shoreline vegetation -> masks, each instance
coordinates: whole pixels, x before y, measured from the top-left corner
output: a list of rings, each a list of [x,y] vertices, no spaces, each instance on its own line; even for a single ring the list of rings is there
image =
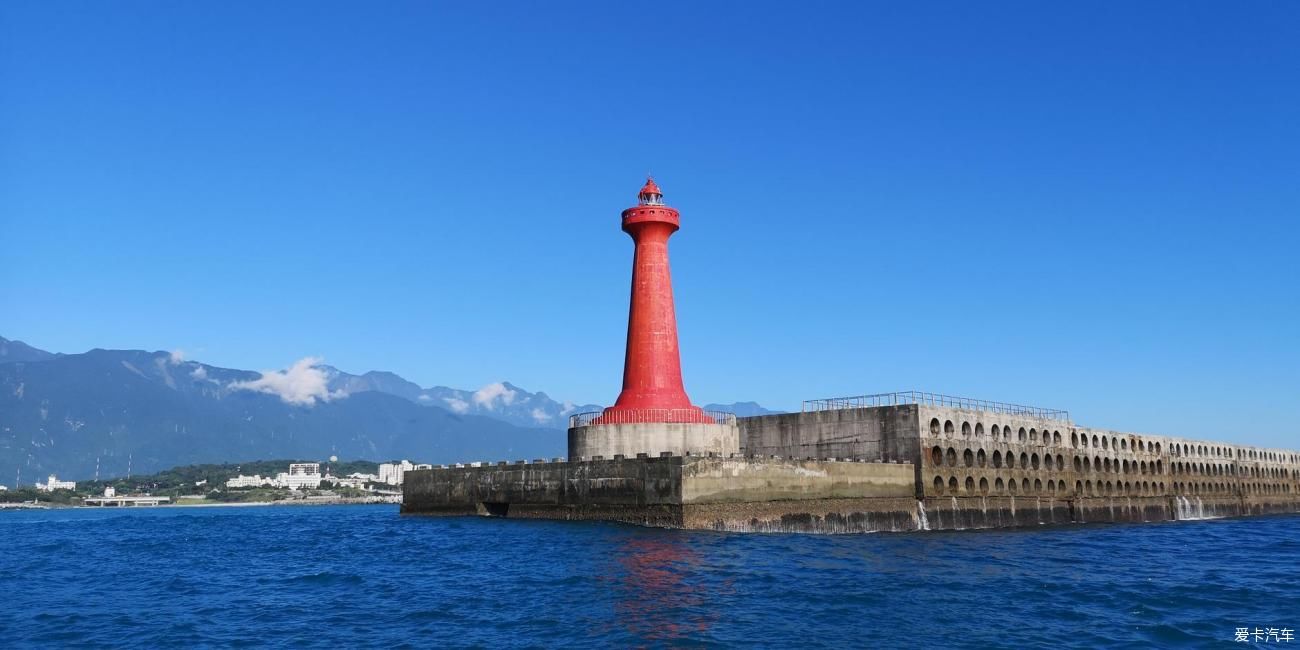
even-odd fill
[[[204,499],[182,499],[176,502],[160,504],[155,506],[107,506],[87,505],[79,503],[32,502],[0,502],[0,511],[60,509],[125,510],[146,510],[158,508],[236,507],[296,506],[337,505],[401,505],[401,495],[361,498],[321,498],[287,499],[264,501],[243,501],[233,502]]]
[[[0,510],[8,510],[80,507],[103,508],[295,505],[401,504],[400,487],[371,481],[362,488],[342,486],[325,482],[320,487],[296,490],[268,487],[226,487],[226,481],[240,475],[273,475],[284,470],[292,463],[317,461],[271,460],[240,463],[190,465],[172,468],[154,474],[77,482],[75,489],[60,489],[48,492],[29,485],[0,492]],[[86,505],[86,499],[100,497],[110,486],[119,497],[134,496],[169,497],[170,503],[153,506],[112,506]],[[351,474],[376,475],[378,462],[359,461],[321,462],[322,472],[338,478]]]

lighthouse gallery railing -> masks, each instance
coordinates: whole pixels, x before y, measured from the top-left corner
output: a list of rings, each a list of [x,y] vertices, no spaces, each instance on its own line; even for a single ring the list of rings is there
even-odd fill
[[[571,415],[569,421],[569,428],[587,426],[597,419],[602,419],[601,424],[628,424],[674,422],[697,422],[701,411],[690,409],[669,409],[637,408],[635,409],[623,409],[611,412],[607,415],[605,411],[587,412]],[[704,410],[703,415],[719,424],[736,424],[736,414],[728,412]]]

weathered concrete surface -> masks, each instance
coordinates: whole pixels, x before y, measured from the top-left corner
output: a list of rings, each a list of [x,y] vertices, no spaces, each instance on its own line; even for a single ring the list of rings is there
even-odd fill
[[[680,458],[631,459],[499,465],[409,471],[405,474],[403,512],[422,513],[468,514],[478,512],[483,504],[494,505],[578,508],[594,506],[635,506],[680,505],[682,462]]]
[[[927,498],[923,500],[928,530],[958,530],[1033,526],[1071,523],[1071,505],[1068,501],[1046,498],[987,497],[967,498],[951,498]]]
[[[910,496],[905,498],[834,498],[813,500],[691,504],[684,506],[682,528],[740,532],[799,533],[839,534],[848,533],[913,531],[921,529],[916,500]]]
[[[899,406],[767,415],[739,419],[742,449],[746,455],[828,458],[855,458],[916,463],[919,455],[918,436],[919,428],[918,405]]]
[[[747,503],[781,501],[802,501],[811,499],[892,498],[912,499],[914,491],[911,465],[856,462],[836,462],[782,459],[722,458],[699,458],[683,464],[681,503],[688,504]]]
[[[403,514],[478,515],[571,520],[604,520],[664,527],[797,532],[856,532],[915,529],[916,500],[912,497],[914,470],[906,464],[692,456],[500,465],[409,471],[405,476]]]
[[[608,460],[618,455],[632,458],[641,453],[656,458],[664,453],[682,457],[687,453],[703,456],[711,453],[725,456],[740,452],[740,433],[736,424],[671,423],[634,423],[630,424],[596,424],[568,429],[568,452],[570,461],[589,460],[598,456]]]
[[[647,525],[722,530],[789,532],[857,532],[928,529],[968,529],[1077,523],[1170,521],[1300,512],[1300,452],[1079,427],[1065,419],[925,405],[906,405],[740,418],[739,434],[748,456],[660,458],[648,448],[649,457],[582,462],[524,464],[408,473],[404,512],[609,520]],[[892,461],[867,463],[834,461],[827,457]],[[640,432],[614,438],[637,441]],[[662,430],[663,424],[639,425]]]

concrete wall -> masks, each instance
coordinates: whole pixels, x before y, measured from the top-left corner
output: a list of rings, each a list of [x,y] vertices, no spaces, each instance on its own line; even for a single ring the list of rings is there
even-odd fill
[[[404,500],[403,511],[416,512],[443,510],[465,513],[478,512],[480,504],[504,504],[563,505],[582,504],[679,505],[681,501],[682,458],[613,459],[581,463],[557,462],[497,464],[478,467],[438,468],[406,472],[403,486]]]
[[[681,502],[687,504],[756,502],[848,498],[910,498],[914,495],[913,468],[905,464],[741,458],[704,458],[692,459],[683,465]]]
[[[854,532],[915,529],[914,469],[906,464],[747,458],[655,457],[597,461],[509,464],[410,471],[405,475],[403,513],[439,515],[484,515],[528,518],[608,520],[657,526],[760,531],[811,532]]]
[[[739,419],[742,452],[748,455],[777,456],[800,458],[855,458],[913,463],[919,460],[918,438],[919,434],[918,405],[768,415]]]
[[[1066,421],[945,408],[921,407],[920,487],[926,497],[1005,496],[1090,499],[1105,498],[1196,497],[1258,502],[1263,509],[1271,504],[1300,503],[1300,452],[1259,448],[1081,427]]]
[[[1300,452],[1111,431],[1077,426],[1067,420],[921,405],[911,405],[775,415],[739,419],[744,453],[800,458],[849,457],[909,461],[916,469],[917,496],[1081,498],[1203,497],[1253,499],[1263,504],[1300,502]]]
[[[665,452],[677,457],[689,453],[697,455],[728,455],[740,452],[739,429],[733,424],[662,423],[638,423],[634,424],[603,424],[575,427],[568,430],[568,458],[573,461],[602,457],[608,459],[618,455],[633,457],[642,453],[655,458]]]
[[[1068,421],[972,410],[912,405],[741,418],[737,433],[749,456],[612,458],[591,462],[559,462],[426,470],[406,473],[404,513],[478,514],[567,519],[600,519],[659,526],[722,530],[821,533],[1005,527],[1071,523],[1159,521],[1300,512],[1300,452],[1080,427]],[[828,458],[882,459],[901,462],[843,462]]]

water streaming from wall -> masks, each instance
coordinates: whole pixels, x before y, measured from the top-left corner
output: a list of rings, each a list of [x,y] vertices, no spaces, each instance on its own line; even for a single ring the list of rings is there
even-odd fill
[[[926,509],[923,500],[917,500],[917,515],[918,529],[921,530],[926,531],[930,530],[930,526]]]
[[[1176,519],[1181,520],[1193,520],[1210,519],[1216,517],[1206,516],[1204,502],[1200,496],[1196,497],[1194,502],[1186,497],[1180,496],[1176,498],[1177,507],[1176,510]]]

